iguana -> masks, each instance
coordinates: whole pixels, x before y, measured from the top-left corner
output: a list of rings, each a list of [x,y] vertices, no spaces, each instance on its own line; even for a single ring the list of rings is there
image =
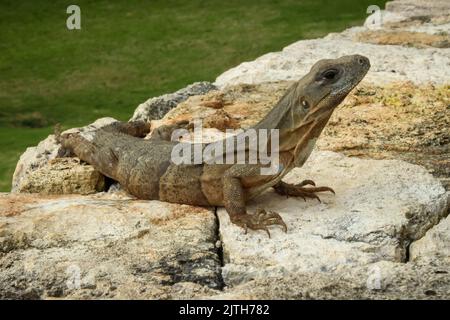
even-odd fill
[[[267,226],[280,225],[287,232],[287,227],[278,213],[261,209],[252,215],[246,211],[246,202],[272,186],[278,194],[314,198],[318,198],[315,192],[328,191],[335,193],[330,187],[316,187],[313,181],[307,180],[295,185],[283,182],[282,178],[294,167],[301,167],[309,156],[320,134],[334,110],[354,87],[363,79],[370,67],[369,59],[360,55],[351,55],[338,58],[318,61],[304,77],[291,86],[271,111],[253,128],[258,129],[279,129],[279,152],[280,170],[272,175],[261,175],[259,164],[185,164],[177,165],[171,162],[171,151],[178,142],[170,141],[170,133],[180,125],[165,126],[158,128],[151,139],[141,139],[150,131],[150,125],[144,121],[126,122],[115,122],[100,129],[91,135],[76,133],[66,133],[59,137],[63,148],[70,150],[77,156],[92,165],[103,174],[117,181],[130,193],[140,199],[156,199],[169,202],[203,206],[224,206],[229,215],[231,222],[246,229],[263,230],[271,237]]]

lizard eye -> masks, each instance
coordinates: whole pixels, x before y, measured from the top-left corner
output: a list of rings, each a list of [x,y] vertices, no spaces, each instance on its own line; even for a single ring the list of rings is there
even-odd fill
[[[309,109],[309,103],[304,99],[301,100],[301,105],[302,105],[304,109]]]
[[[338,70],[334,69],[330,69],[326,71],[322,74],[322,77],[328,80],[333,80],[336,76],[338,74]]]

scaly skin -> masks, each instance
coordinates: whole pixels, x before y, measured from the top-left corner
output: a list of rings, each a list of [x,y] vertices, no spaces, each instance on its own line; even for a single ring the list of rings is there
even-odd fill
[[[246,202],[271,187],[281,194],[306,198],[318,198],[315,192],[328,191],[335,192],[329,187],[315,187],[314,181],[308,180],[296,185],[284,183],[281,179],[293,168],[302,166],[309,156],[317,139],[325,126],[334,110],[354,87],[362,80],[370,67],[369,59],[359,55],[353,55],[331,60],[321,60],[314,65],[309,73],[289,88],[285,94],[265,118],[256,125],[253,129],[279,129],[279,153],[281,168],[275,175],[261,175],[260,169],[264,166],[257,164],[215,164],[177,165],[171,162],[171,152],[177,142],[168,141],[170,133],[179,126],[165,126],[152,133],[154,138],[147,140],[140,138],[150,131],[149,125],[141,121],[128,123],[116,122],[100,129],[90,136],[79,134],[63,134],[60,138],[62,145],[83,160],[91,164],[103,174],[119,182],[129,192],[140,199],[156,199],[169,202],[205,206],[224,206],[233,223],[246,229],[264,230],[271,236],[267,227],[271,225],[281,225],[286,232],[287,227],[278,213],[261,210],[254,214],[247,213]]]

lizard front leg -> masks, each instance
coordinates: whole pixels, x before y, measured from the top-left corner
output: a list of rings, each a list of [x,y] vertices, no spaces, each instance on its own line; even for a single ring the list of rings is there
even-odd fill
[[[246,210],[245,197],[245,191],[242,185],[240,176],[245,172],[242,171],[254,171],[255,167],[249,169],[244,167],[239,167],[238,165],[232,167],[225,174],[223,178],[223,198],[224,206],[230,217],[231,222],[245,229],[246,233],[248,229],[257,230],[265,230],[270,238],[270,233],[267,226],[274,225],[278,225],[282,226],[284,231],[287,232],[287,227],[279,214],[271,211],[267,212],[263,209],[259,209],[255,214],[248,214]],[[248,174],[251,172],[246,172],[244,173]]]
[[[318,192],[323,192],[327,191],[331,192],[335,194],[334,190],[332,188],[324,186],[320,187],[316,187],[314,182],[311,180],[305,180],[297,184],[289,184],[282,181],[278,183],[273,187],[278,194],[289,196],[293,196],[302,197],[306,202],[306,198],[312,198],[316,199],[321,202],[320,198],[315,194]],[[303,187],[307,185],[311,185],[314,187]]]

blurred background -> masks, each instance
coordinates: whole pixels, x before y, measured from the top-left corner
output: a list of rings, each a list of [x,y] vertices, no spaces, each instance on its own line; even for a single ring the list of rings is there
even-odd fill
[[[322,37],[328,33],[341,31],[353,25],[361,25],[367,16],[366,10],[369,5],[375,4],[383,8],[386,1],[363,0],[153,0],[53,1],[43,0],[0,0],[0,191],[9,191],[16,162],[27,147],[35,145],[53,131],[53,125],[61,122],[63,129],[85,125],[101,117],[109,116],[128,121],[138,104],[153,96],[175,91],[195,81],[212,81],[223,72],[236,65],[269,52],[281,50],[284,46],[302,39]],[[81,30],[67,30],[66,25],[66,7],[76,3],[81,9]]]

